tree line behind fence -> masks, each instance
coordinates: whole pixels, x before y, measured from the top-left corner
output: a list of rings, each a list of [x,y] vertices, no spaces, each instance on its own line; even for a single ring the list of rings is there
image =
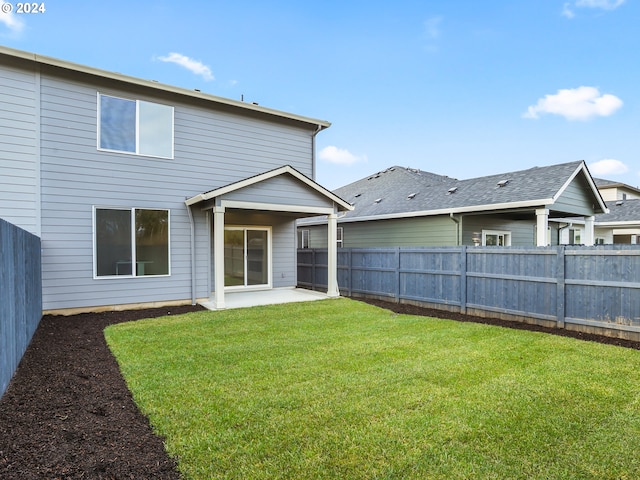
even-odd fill
[[[395,302],[411,302],[473,315],[492,316],[528,321],[550,326],[607,334],[611,336],[640,339],[640,245],[608,245],[595,247],[563,246],[542,248],[476,247],[406,248],[346,248],[338,250],[338,283],[342,295],[380,298]],[[298,286],[317,290],[327,287],[327,249],[299,249],[298,254]]]

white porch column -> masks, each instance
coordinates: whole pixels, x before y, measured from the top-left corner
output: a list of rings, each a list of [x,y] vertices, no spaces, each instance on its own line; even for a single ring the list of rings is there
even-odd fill
[[[536,217],[536,246],[542,247],[542,246],[548,246],[547,239],[549,209],[535,209]]]
[[[215,293],[214,300],[216,309],[225,309],[224,286],[225,281],[224,276],[224,229],[225,207],[213,207],[213,229],[214,263],[214,283]]]
[[[581,242],[586,246],[593,246],[595,242],[594,223],[595,216],[584,217],[585,223],[585,227],[584,236]]]
[[[337,213],[328,214],[328,272],[327,270],[328,278],[328,284],[327,295],[330,297],[335,297],[339,296],[339,291],[337,277]]]

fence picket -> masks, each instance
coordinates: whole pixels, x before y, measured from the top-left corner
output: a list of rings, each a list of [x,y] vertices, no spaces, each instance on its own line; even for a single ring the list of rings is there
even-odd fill
[[[496,315],[516,320],[529,321],[559,328],[569,328],[615,336],[640,340],[640,245],[609,245],[592,247],[569,246],[520,248],[482,247],[454,247],[428,248],[410,247],[341,249],[347,264],[338,266],[347,270],[347,278],[338,284],[343,294],[391,298],[397,302],[421,302],[431,307],[449,310],[456,306],[459,312],[477,315]],[[299,278],[307,278],[308,263],[298,262]],[[315,278],[316,260],[312,268],[312,289],[322,286]],[[318,269],[326,273],[326,265],[318,264]]]
[[[5,221],[0,218],[0,398],[4,392],[38,325],[42,315],[41,249],[39,238]]]

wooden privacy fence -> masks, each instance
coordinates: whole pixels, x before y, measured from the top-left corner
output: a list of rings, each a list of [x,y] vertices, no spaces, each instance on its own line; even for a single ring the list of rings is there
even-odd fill
[[[395,302],[409,303],[480,316],[491,316],[612,336],[640,340],[640,245],[607,245],[594,247],[571,246],[518,248],[499,247],[379,248],[345,248],[338,251],[338,283],[342,295],[380,298]],[[298,285],[303,288],[324,289],[327,283],[327,249],[299,249],[298,254]]]
[[[5,221],[0,218],[0,398],[5,391],[42,317],[41,247],[39,238]]]

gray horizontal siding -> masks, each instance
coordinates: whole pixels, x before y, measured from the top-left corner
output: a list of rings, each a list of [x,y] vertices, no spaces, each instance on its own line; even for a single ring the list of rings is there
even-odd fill
[[[168,94],[141,95],[118,88],[115,83],[100,85],[58,76],[43,70],[41,81],[42,98],[41,109],[42,218],[44,306],[46,310],[119,304],[191,299],[190,223],[184,202],[185,198],[226,185],[288,163],[308,176],[312,175],[311,150],[311,131],[261,119],[202,108],[192,103],[182,103],[179,97]],[[165,208],[170,210],[171,226],[171,277],[117,279],[93,279],[93,253],[92,212],[94,206],[109,207]],[[163,159],[98,151],[97,146],[97,91],[107,94],[175,106],[175,159]],[[207,287],[210,283],[209,232],[205,213],[194,211],[196,226],[196,257],[197,297],[208,296]],[[285,272],[285,278],[295,275],[295,266],[283,265],[277,268]],[[290,239],[287,248],[292,249]]]
[[[480,239],[483,230],[492,230],[509,232],[511,235],[511,246],[517,247],[526,246],[533,246],[535,243],[535,219],[528,221],[522,221],[510,220],[503,215],[501,216],[479,215],[481,216],[465,216],[462,218],[463,232],[462,244],[466,245],[473,245],[472,239],[476,233],[480,233]]]
[[[39,132],[38,119],[38,83],[36,71],[24,70],[0,63],[0,217],[36,235],[40,235],[39,214],[39,180],[38,145]]]
[[[593,209],[594,199],[586,194],[591,190],[583,176],[579,174],[571,183],[553,205],[553,209],[569,213],[588,216],[593,214]]]
[[[237,200],[254,202],[273,203],[293,206],[328,207],[332,207],[333,203],[325,196],[316,191],[312,191],[309,186],[303,183],[289,175],[281,175],[230,193],[222,197],[226,200]]]

